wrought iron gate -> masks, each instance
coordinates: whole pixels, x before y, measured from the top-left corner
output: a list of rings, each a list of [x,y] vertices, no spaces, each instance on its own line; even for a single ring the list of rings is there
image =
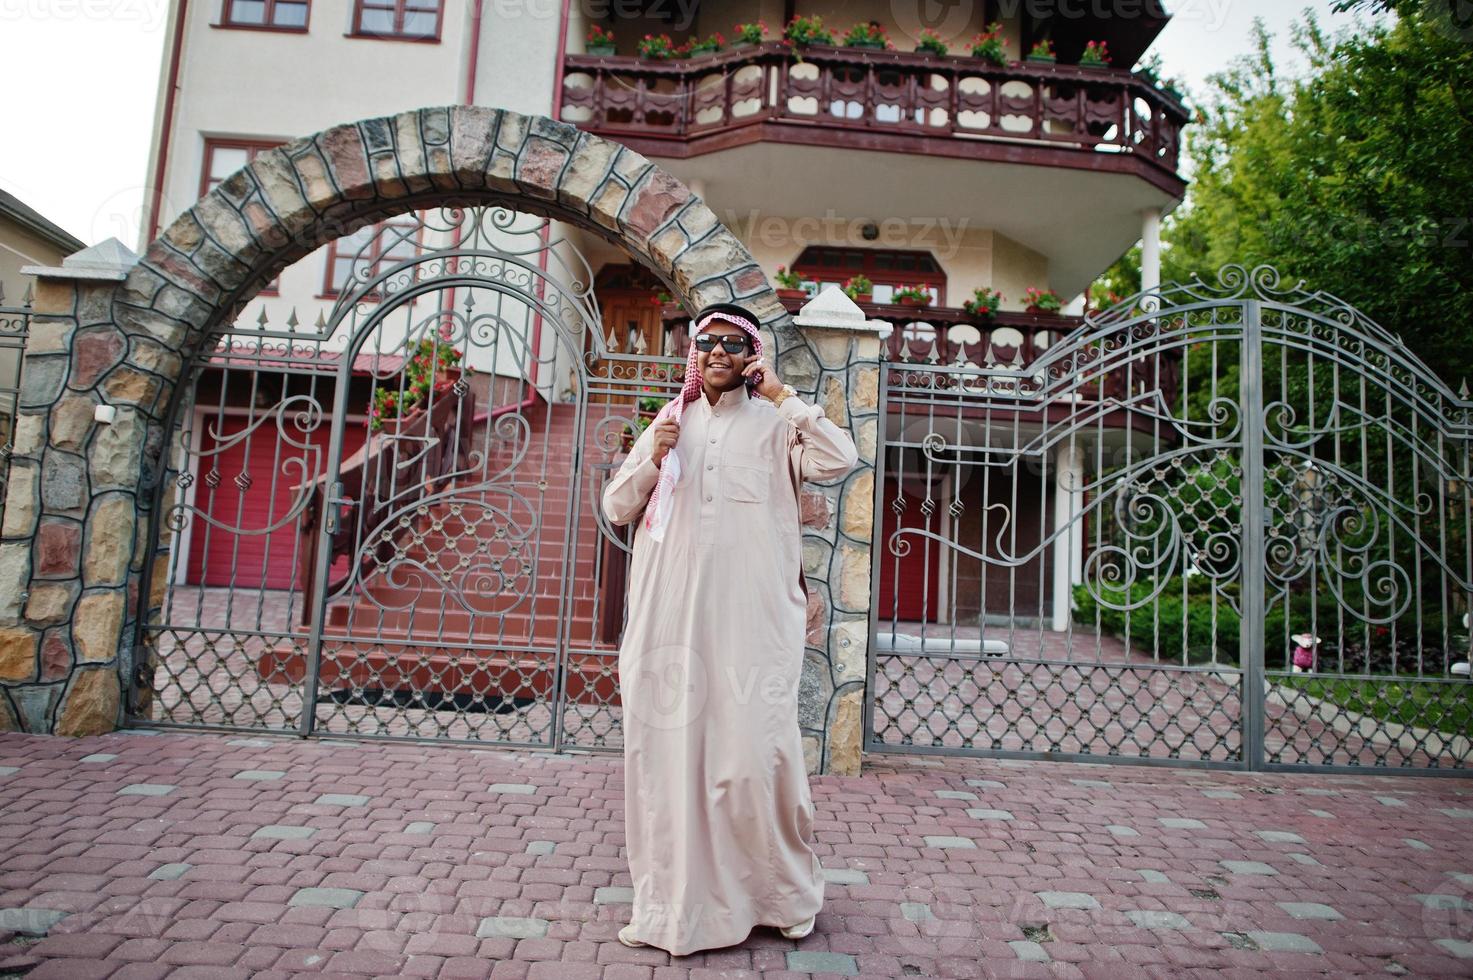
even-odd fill
[[[1172,285],[1126,300],[1064,337],[1032,337],[990,327],[912,328],[881,373],[882,477],[877,482],[866,748],[1259,769],[1466,771],[1473,761],[1473,689],[1468,680],[1470,599],[1473,595],[1473,403],[1449,390],[1391,334],[1332,296],[1281,286],[1273,269],[1228,266],[1216,284]]]
[[[310,328],[291,315],[278,327],[262,315],[254,330],[237,323],[194,363],[191,379],[175,398],[173,453],[158,493],[171,560],[151,591],[156,610],[141,628],[143,695],[134,713],[152,723],[393,738],[471,740],[556,748],[616,748],[621,744],[614,645],[622,628],[624,539],[599,513],[602,485],[639,428],[638,397],[679,390],[675,358],[618,351],[617,337],[605,341],[589,268],[542,220],[494,207],[444,210],[387,221],[339,242],[328,259],[339,298]]]

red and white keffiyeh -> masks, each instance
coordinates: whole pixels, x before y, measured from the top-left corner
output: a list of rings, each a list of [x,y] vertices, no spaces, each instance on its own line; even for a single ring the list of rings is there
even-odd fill
[[[651,426],[668,417],[680,422],[687,404],[703,395],[703,378],[697,366],[698,351],[693,339],[713,321],[720,320],[737,326],[752,338],[753,357],[762,358],[764,345],[754,321],[733,311],[720,309],[706,314],[692,324],[690,345],[683,386],[679,396],[662,405]],[[673,506],[673,493],[681,471],[677,452],[673,447],[665,456],[660,466],[660,475],[645,511],[644,524],[649,537],[656,541],[662,540]],[[758,372],[744,382],[751,388],[762,380]]]

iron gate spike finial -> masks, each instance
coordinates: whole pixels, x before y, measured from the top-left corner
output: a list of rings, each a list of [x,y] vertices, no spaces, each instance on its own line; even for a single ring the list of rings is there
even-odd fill
[[[320,335],[326,328],[326,322],[325,317],[321,309],[319,308],[314,326],[316,330]]]
[[[268,322],[264,303],[257,319],[257,324],[260,330],[264,330],[268,329]]]
[[[1470,392],[1468,382],[1466,377],[1463,377],[1460,385],[1459,394],[1460,398],[1467,400],[1469,398]]]
[[[299,325],[299,322],[295,308],[296,307],[292,307],[287,318],[286,323],[289,331],[296,332]]]
[[[28,282],[25,293],[22,298],[23,305],[28,307],[32,305],[33,299],[33,283]]]
[[[5,296],[4,287],[3,282],[0,282],[0,304],[3,304]]]

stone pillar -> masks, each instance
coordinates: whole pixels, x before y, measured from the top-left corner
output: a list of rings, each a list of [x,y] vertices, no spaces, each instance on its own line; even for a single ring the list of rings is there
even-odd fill
[[[1142,236],[1141,287],[1144,291],[1158,288],[1161,282],[1160,240],[1161,220],[1161,212],[1159,208],[1150,208],[1142,212]]]
[[[1080,518],[1083,507],[1083,472],[1084,456],[1082,448],[1072,440],[1060,445],[1055,454],[1054,529],[1059,533],[1053,543],[1053,609],[1052,630],[1062,632],[1068,629],[1072,604],[1072,586],[1082,581],[1083,528]]]
[[[806,399],[816,399],[830,420],[851,432],[860,458],[854,470],[835,485],[805,485],[802,510],[804,575],[809,584],[809,615],[804,675],[800,689],[800,723],[804,726],[809,771],[855,775],[860,769],[871,590],[871,548],[874,520],[875,466],[879,419],[878,400],[881,341],[890,334],[890,324],[871,320],[838,288],[831,286],[802,308],[792,323],[805,341],[804,346],[779,355],[778,373]]]
[[[128,342],[112,323],[112,296],[137,257],[114,239],[66,258],[61,267],[28,267],[22,271],[37,277],[33,317],[24,354],[12,465],[0,544],[0,730],[77,735],[107,732],[119,725],[124,673],[128,668],[126,625],[135,612],[128,593],[128,568],[138,550],[135,494],[145,425],[131,404],[150,380],[127,366]]]

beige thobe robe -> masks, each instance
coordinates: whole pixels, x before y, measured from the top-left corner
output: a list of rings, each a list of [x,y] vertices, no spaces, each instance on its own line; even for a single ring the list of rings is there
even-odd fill
[[[804,650],[807,587],[801,575],[799,488],[803,479],[827,482],[852,470],[858,454],[850,435],[823,416],[822,409],[791,396],[778,407],[737,387],[712,405],[704,394],[686,406],[677,446],[682,470],[664,540],[652,541],[643,527],[643,511],[660,471],[650,457],[652,427],[644,432],[603,493],[604,514],[617,525],[637,520],[628,590],[628,620],[617,660],[624,733],[626,841],[634,893],[632,921],[634,937],[676,955],[742,943],[755,926],[794,926],[820,911],[824,894],[820,863],[812,848],[813,809],[797,718],[797,695]]]

